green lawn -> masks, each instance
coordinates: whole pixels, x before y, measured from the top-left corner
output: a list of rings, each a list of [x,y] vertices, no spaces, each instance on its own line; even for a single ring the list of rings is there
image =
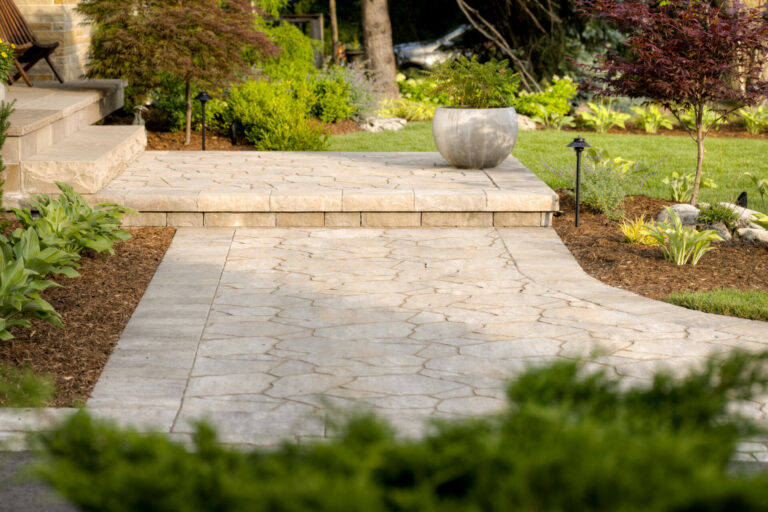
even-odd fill
[[[670,295],[666,300],[671,303],[692,309],[713,313],[757,320],[768,320],[768,292],[756,290],[718,289],[705,292],[682,292]]]
[[[756,191],[750,180],[741,174],[748,171],[761,176],[768,176],[768,140],[758,140],[710,137],[705,142],[705,174],[713,178],[720,187],[715,191],[703,190],[700,198],[705,201],[720,200],[732,200],[745,189],[750,194],[750,207],[768,212],[768,205],[761,204]],[[644,162],[652,166],[658,166],[660,172],[648,180],[643,189],[635,193],[669,198],[667,187],[660,181],[672,172],[695,172],[696,148],[694,141],[687,137],[600,134],[585,132],[584,136],[592,146],[608,150],[611,155]],[[574,132],[540,131],[521,131],[513,155],[552,187],[557,188],[568,185],[568,180],[548,170],[545,164],[556,169],[567,169],[574,165],[575,158],[572,151],[565,147],[574,137]],[[362,132],[332,137],[329,146],[330,151],[436,151],[431,135],[431,123],[411,123],[402,131],[377,134]]]

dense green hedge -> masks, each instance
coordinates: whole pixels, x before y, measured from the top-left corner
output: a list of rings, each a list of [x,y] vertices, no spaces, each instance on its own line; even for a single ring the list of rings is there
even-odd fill
[[[650,387],[629,389],[599,373],[581,371],[577,363],[562,362],[529,371],[508,387],[509,410],[494,417],[437,423],[434,432],[421,440],[399,440],[384,423],[368,415],[344,422],[335,441],[305,445],[286,443],[278,449],[244,453],[220,446],[209,426],[198,426],[193,451],[168,441],[163,435],[141,435],[98,422],[81,412],[56,431],[42,435],[44,461],[38,472],[65,496],[87,511],[212,511],[443,511],[755,511],[768,509],[768,479],[765,474],[749,475],[728,470],[737,439],[755,432],[749,421],[726,414],[729,400],[746,400],[765,389],[767,380],[763,368],[768,355],[733,354],[679,381],[660,373]]]

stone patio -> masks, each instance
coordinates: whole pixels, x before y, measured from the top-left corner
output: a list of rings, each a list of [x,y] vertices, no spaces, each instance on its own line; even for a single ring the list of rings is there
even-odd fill
[[[149,152],[145,153],[122,174],[97,193],[86,197],[91,202],[112,201],[135,209],[142,213],[125,220],[128,225],[192,227],[417,227],[548,226],[558,206],[557,195],[513,157],[495,169],[461,170],[451,167],[436,153],[228,152]]]

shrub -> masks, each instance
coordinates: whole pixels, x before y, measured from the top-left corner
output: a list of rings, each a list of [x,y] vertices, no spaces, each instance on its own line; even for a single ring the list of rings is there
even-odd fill
[[[537,105],[543,107],[549,115],[556,114],[563,116],[567,115],[571,110],[570,102],[575,96],[577,92],[577,84],[568,76],[562,77],[554,76],[551,85],[547,86],[543,92],[532,93],[523,91],[519,95],[514,101],[514,107],[518,113],[531,117],[540,114]]]
[[[429,121],[434,117],[436,106],[431,103],[418,102],[400,98],[401,99],[387,100],[383,101],[377,114],[384,117],[396,117],[405,119],[408,121]]]
[[[115,242],[128,240],[131,234],[119,228],[123,214],[136,212],[115,204],[104,203],[91,207],[68,185],[58,182],[56,183],[62,194],[55,200],[44,194],[37,195],[29,202],[41,215],[35,218],[28,208],[13,208],[14,213],[25,228],[34,228],[43,248],[54,247],[70,253],[79,253],[84,249],[90,249],[98,253],[106,252],[114,255],[113,246]]]
[[[518,90],[520,80],[519,75],[511,71],[506,60],[498,61],[492,60],[481,64],[475,55],[471,60],[464,57],[439,65],[431,76],[437,85],[430,91],[436,96],[445,95],[449,98],[449,104],[456,107],[481,108],[506,107],[513,104],[514,94]]]
[[[648,386],[631,387],[609,378],[605,370],[585,373],[578,362],[564,361],[529,370],[508,387],[507,394],[511,407],[495,416],[441,421],[421,440],[402,440],[383,422],[365,414],[342,423],[333,437],[318,443],[286,443],[275,449],[256,449],[249,453],[219,445],[211,428],[198,424],[190,450],[160,434],[144,435],[89,418],[87,411],[79,412],[54,431],[39,435],[43,454],[36,473],[83,510],[118,511],[202,510],[301,511],[426,511],[659,510],[757,511],[765,509],[767,475],[732,471],[731,460],[738,440],[757,430],[747,419],[734,415],[729,407],[736,400],[748,401],[766,389],[765,354],[738,354],[705,363],[680,379],[659,372]]]
[[[400,72],[397,76],[397,82],[399,89],[401,98],[415,102],[426,103],[432,103],[439,106],[450,104],[450,97],[445,93],[436,92],[437,84],[429,75],[408,78]]]
[[[630,115],[615,111],[611,109],[610,104],[597,104],[589,101],[588,106],[591,112],[579,112],[579,122],[589,129],[593,129],[598,133],[605,133],[613,127],[618,126],[624,129],[625,121],[629,120]]]
[[[327,133],[307,119],[307,104],[296,97],[295,93],[282,81],[250,81],[232,90],[228,101],[231,118],[239,123],[244,130],[246,137],[257,150],[272,151],[311,151],[323,149],[327,143]]]
[[[671,120],[664,115],[656,105],[649,105],[645,108],[637,107],[632,107],[632,111],[636,113],[639,118],[639,122],[643,127],[646,133],[655,134],[662,127],[669,129],[673,129],[673,124]]]
[[[696,265],[702,256],[707,252],[712,249],[711,242],[723,240],[715,230],[698,231],[693,227],[683,226],[679,216],[669,208],[665,208],[672,223],[658,223],[647,227],[646,233],[659,243],[666,259],[678,265],[685,265],[690,259],[692,265]]]
[[[375,109],[379,102],[379,94],[375,89],[374,85],[368,79],[363,71],[348,67],[337,67],[329,68],[328,73],[343,77],[347,84],[349,89],[349,94],[348,101],[352,109],[352,118],[359,119],[363,118]]]
[[[678,202],[686,202],[690,200],[692,195],[695,179],[693,174],[683,174],[673,171],[671,175],[663,179],[662,183],[668,185],[671,199]],[[700,188],[716,189],[717,185],[712,179],[702,176]]]
[[[0,364],[0,407],[43,407],[53,398],[54,390],[53,377],[46,375],[38,375],[30,369],[19,370],[12,367]]]
[[[349,84],[343,74],[330,71],[319,75],[313,84],[314,88],[313,92],[316,99],[313,103],[310,110],[311,116],[327,123],[333,123],[341,120],[350,118],[355,114],[354,107],[351,103],[351,92]]]
[[[696,219],[696,222],[704,225],[713,225],[717,223],[722,223],[732,229],[740,216],[732,209],[719,203],[714,203],[701,210]]]
[[[750,108],[743,108],[738,111],[744,121],[747,131],[752,134],[759,134],[768,127],[768,110],[762,105]]]

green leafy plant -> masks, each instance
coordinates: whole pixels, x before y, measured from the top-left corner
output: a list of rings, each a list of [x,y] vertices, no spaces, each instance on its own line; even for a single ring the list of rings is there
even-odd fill
[[[384,117],[396,117],[405,119],[408,121],[429,121],[434,117],[436,106],[431,103],[425,103],[399,98],[401,99],[383,100],[377,114]]]
[[[327,123],[333,123],[344,119],[348,119],[352,117],[354,113],[354,106],[350,103],[351,93],[349,85],[346,80],[344,75],[336,73],[328,73],[320,75],[313,85],[316,99],[311,108],[311,116]]]
[[[705,107],[702,114],[703,129],[706,131],[711,130],[717,131],[719,127],[727,123],[727,118],[720,113],[709,108]],[[692,131],[696,131],[696,124],[695,113],[689,109],[681,112],[680,117],[680,121]]]
[[[632,111],[638,115],[639,122],[643,127],[646,133],[655,134],[661,128],[673,129],[673,124],[671,120],[661,112],[658,106],[651,104],[644,108],[640,107],[631,107]]]
[[[56,428],[37,437],[42,451],[36,473],[82,510],[117,511],[186,511],[239,510],[280,512],[297,511],[553,511],[557,510],[624,511],[694,510],[755,512],[765,510],[766,474],[733,470],[732,460],[738,440],[759,430],[751,421],[732,412],[733,400],[748,401],[767,390],[766,355],[737,353],[706,362],[677,377],[660,371],[644,386],[625,386],[602,370],[586,372],[580,362],[562,361],[529,369],[507,387],[509,408],[494,416],[436,422],[421,439],[402,439],[384,422],[366,414],[337,423],[333,436],[320,442],[285,442],[277,448],[246,450],[220,445],[212,428],[198,423],[189,449],[161,434],[142,434],[91,418],[84,409]]]
[[[642,216],[633,220],[625,219],[621,223],[620,228],[625,238],[625,242],[632,244],[659,245],[658,240],[648,235],[647,230],[652,223],[646,221],[644,214]]]
[[[450,97],[445,93],[436,93],[435,91],[437,84],[429,75],[425,75],[416,77],[409,77],[399,72],[396,78],[400,93],[401,98],[416,102],[427,103],[431,103],[435,105],[446,105],[450,103]]]
[[[740,216],[732,209],[720,203],[714,203],[702,209],[696,219],[697,223],[705,225],[713,225],[717,223],[722,223],[731,230]]]
[[[679,217],[671,208],[665,208],[671,222],[656,223],[647,227],[646,234],[658,242],[662,249],[665,259],[673,262],[678,265],[685,265],[690,260],[692,265],[696,265],[702,256],[707,252],[712,249],[711,242],[723,240],[716,231],[712,230],[697,231],[694,227],[683,226]]]
[[[37,195],[29,202],[39,213],[39,217],[33,216],[29,208],[13,208],[14,213],[25,228],[33,228],[36,232],[42,247],[50,247],[57,248],[69,253],[78,253],[85,249],[90,249],[98,253],[114,254],[113,246],[115,242],[128,240],[131,236],[127,231],[120,229],[121,218],[127,213],[136,213],[132,210],[112,203],[103,203],[91,208],[79,194],[66,184],[57,181],[56,185],[62,193],[56,200],[44,194]]]
[[[62,327],[60,316],[49,303],[40,297],[39,292],[56,285],[51,281],[42,279],[36,272],[25,267],[25,263],[23,259],[6,260],[4,253],[0,252],[0,340],[6,341],[14,337],[7,329],[16,326],[31,327],[30,319],[39,319],[53,324]]]
[[[26,268],[31,270],[40,276],[46,276],[50,274],[59,274],[72,278],[80,276],[75,269],[80,256],[73,252],[67,252],[55,247],[49,247],[41,248],[40,242],[37,233],[32,226],[24,230],[19,228],[12,233],[10,239],[0,235],[0,248],[6,261],[23,260]]]
[[[624,129],[625,122],[631,118],[631,115],[615,111],[611,108],[610,103],[606,104],[598,104],[590,101],[587,105],[590,110],[589,112],[579,112],[579,121],[586,127],[594,130],[598,133],[606,133],[610,128],[617,126]]]
[[[563,115],[554,110],[547,110],[545,106],[536,103],[534,106],[538,114],[532,117],[532,120],[537,123],[542,124],[548,129],[562,130],[563,127],[570,127],[574,126],[574,118],[571,116]]]
[[[672,201],[683,202],[690,201],[694,186],[694,175],[688,173],[684,174],[674,171],[670,176],[663,179],[662,183],[668,185]],[[712,179],[702,176],[700,187],[710,189],[716,189],[717,185]]]
[[[268,151],[314,151],[323,149],[327,144],[328,135],[326,131],[308,118],[308,101],[296,95],[309,94],[305,91],[295,91],[291,88],[292,84],[280,81],[273,82],[266,81],[252,81],[242,84],[231,91],[228,103],[230,107],[229,114],[243,129],[248,140],[257,150]]]
[[[751,221],[764,229],[768,230],[768,215],[766,215],[758,212],[753,215]]]
[[[518,113],[529,116],[535,116],[540,114],[537,106],[543,107],[549,116],[557,114],[563,116],[567,116],[571,111],[571,100],[577,95],[578,87],[572,78],[567,76],[561,77],[554,75],[551,83],[542,92],[533,92],[521,91],[518,96],[514,101],[514,107]]]
[[[476,55],[471,60],[464,57],[439,65],[431,76],[436,85],[431,91],[436,95],[446,95],[449,99],[451,105],[456,107],[477,108],[489,108],[510,106],[513,102],[515,92],[518,90],[520,81],[519,75],[511,71],[506,60],[498,61],[492,60],[485,63],[480,63]]]
[[[768,110],[762,105],[749,108],[743,108],[738,111],[744,121],[747,131],[752,134],[759,134],[768,127]]]
[[[745,172],[744,175],[750,178],[750,179],[756,188],[761,198],[761,201],[765,207],[768,196],[768,178],[759,177],[749,172]]]
[[[30,407],[43,407],[53,398],[54,390],[54,382],[52,377],[48,375],[39,375],[28,368],[21,370],[0,363],[0,407],[11,407],[15,408]]]

